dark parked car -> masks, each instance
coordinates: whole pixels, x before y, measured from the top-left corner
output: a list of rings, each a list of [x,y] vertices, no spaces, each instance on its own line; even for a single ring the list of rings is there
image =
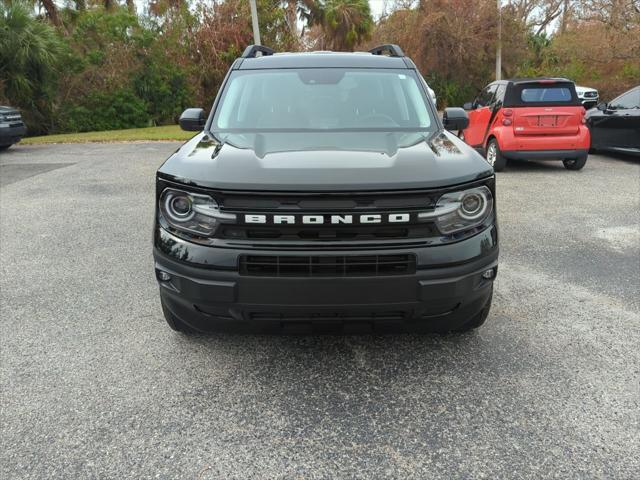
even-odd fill
[[[396,45],[386,45],[364,53],[303,53],[277,54],[267,47],[250,46],[232,65],[207,119],[202,109],[187,109],[180,118],[181,128],[200,132],[171,156],[157,172],[154,260],[163,311],[169,327],[182,332],[205,331],[222,328],[244,331],[340,332],[397,330],[420,331],[464,331],[483,325],[489,312],[498,260],[498,243],[494,170],[479,154],[449,131],[465,129],[469,118],[461,108],[446,109],[442,122],[414,63]]]
[[[592,151],[601,150],[609,150],[636,155],[640,155],[640,86],[636,86],[608,103],[600,103],[596,108],[587,112],[586,118],[587,124],[591,132],[591,145]]]
[[[13,108],[5,106],[0,106],[0,150],[3,150],[20,141],[27,131],[19,112]]]

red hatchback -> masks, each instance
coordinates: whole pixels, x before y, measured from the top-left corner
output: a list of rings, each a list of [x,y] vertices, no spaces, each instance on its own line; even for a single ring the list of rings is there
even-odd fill
[[[504,170],[507,159],[542,160],[562,160],[568,170],[580,170],[586,163],[590,142],[590,134],[585,122],[585,110],[577,96],[573,81],[561,78],[544,78],[542,79],[520,79],[497,81],[488,85],[473,102],[464,105],[465,110],[469,110],[469,127],[460,133],[460,137],[483,154],[496,171]]]

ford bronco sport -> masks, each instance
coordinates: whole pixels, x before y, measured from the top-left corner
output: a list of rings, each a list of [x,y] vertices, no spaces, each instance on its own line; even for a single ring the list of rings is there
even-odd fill
[[[184,333],[215,330],[299,332],[458,331],[479,327],[488,316],[497,269],[498,249],[494,172],[479,154],[447,130],[465,129],[468,119],[461,108],[446,109],[441,122],[416,67],[396,45],[385,45],[363,53],[318,52],[277,54],[263,46],[251,46],[232,64],[207,118],[202,109],[187,109],[180,118],[181,128],[200,132],[168,158],[157,172],[154,260],[163,311],[170,328]]]
[[[561,78],[543,78],[541,79],[522,79],[498,81],[489,84],[478,96],[475,100],[464,105],[464,109],[469,111],[469,126],[459,134],[470,145],[485,153],[487,161],[498,171],[503,170],[508,159],[535,160],[562,160],[565,167],[570,170],[579,170],[583,168],[587,160],[590,141],[589,131],[585,123],[585,110],[576,93],[574,82]]]

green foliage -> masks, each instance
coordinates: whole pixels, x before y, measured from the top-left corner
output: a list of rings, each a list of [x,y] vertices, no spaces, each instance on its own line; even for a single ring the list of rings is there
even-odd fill
[[[147,112],[147,105],[133,91],[126,89],[121,89],[114,91],[99,91],[93,92],[75,101],[67,103],[63,106],[59,119],[61,131],[85,132],[90,131],[111,130],[149,126],[151,118]]]
[[[135,92],[139,98],[148,105],[148,114],[156,124],[162,124],[175,123],[181,112],[191,104],[192,95],[190,91],[187,77],[185,72],[174,64],[162,62],[157,59],[150,58],[146,60],[133,81]]]
[[[640,83],[640,63],[635,63],[629,62],[624,64],[621,72],[623,77],[637,84]]]
[[[145,14],[140,17],[126,7],[124,1],[99,1],[69,0],[54,2],[58,28],[44,18],[37,18],[33,0],[0,0],[0,102],[20,107],[31,134],[54,132],[98,130],[174,123],[184,107],[210,105],[231,63],[253,39],[248,0],[156,0],[149,2]],[[346,50],[369,48],[375,44],[398,43],[419,67],[438,96],[438,107],[458,106],[472,99],[483,86],[493,79],[496,45],[496,3],[489,0],[428,0],[396,2],[390,13],[375,23],[372,18],[368,0],[256,0],[263,43],[283,52],[304,48]],[[562,18],[562,27],[550,35],[529,27],[509,1],[502,10],[503,76],[566,76],[582,84],[600,89],[602,98],[610,98],[640,82],[637,39],[640,25],[621,13],[587,21],[571,15]],[[299,38],[298,21],[305,23],[305,36]]]
[[[314,13],[310,18],[313,23],[322,27],[326,48],[338,51],[351,50],[357,45],[370,39],[374,26],[368,0],[328,0],[320,2]]]
[[[291,51],[298,41],[293,37],[290,29],[287,23],[286,13],[282,6],[281,2],[277,0],[257,0],[258,17],[260,26],[261,39],[264,45],[268,45],[280,51]],[[249,15],[247,15],[247,28],[250,24]],[[247,5],[248,1],[241,0]],[[233,57],[232,61],[238,57]]]
[[[458,80],[448,79],[442,76],[435,74],[430,74],[425,79],[430,87],[436,92],[438,105],[439,110],[446,107],[456,106],[461,107],[465,102],[472,101],[478,93],[477,89],[463,79]]]
[[[15,1],[8,3],[0,2],[0,100],[23,109],[25,118],[30,131],[45,131],[48,125],[46,125],[51,110],[59,68],[65,53],[65,45],[53,27],[43,21],[33,18],[29,4],[21,1]]]

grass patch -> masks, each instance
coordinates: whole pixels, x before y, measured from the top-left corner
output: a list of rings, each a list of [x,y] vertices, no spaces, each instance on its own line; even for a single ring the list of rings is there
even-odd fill
[[[167,140],[184,141],[189,139],[194,136],[195,132],[188,132],[181,130],[178,125],[164,126],[93,132],[73,133],[31,137],[25,138],[21,140],[20,144],[30,145],[60,143],[120,142],[135,141],[158,141]]]

